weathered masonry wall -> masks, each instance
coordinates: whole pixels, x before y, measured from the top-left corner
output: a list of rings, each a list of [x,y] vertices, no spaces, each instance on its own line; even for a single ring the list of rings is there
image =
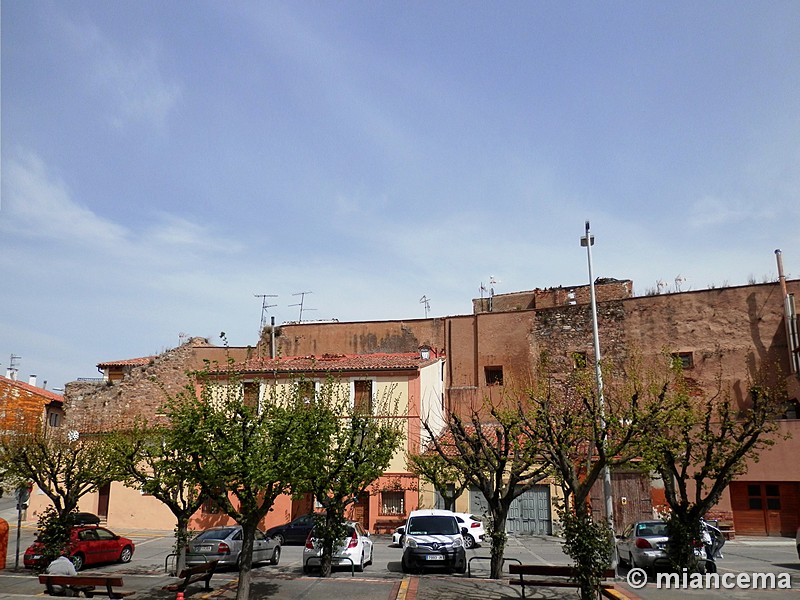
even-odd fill
[[[152,418],[159,414],[167,396],[179,393],[190,381],[186,372],[203,368],[205,360],[224,366],[228,355],[237,360],[245,359],[249,351],[243,348],[221,348],[210,345],[204,338],[194,338],[184,344],[155,357],[146,365],[134,367],[122,381],[86,382],[72,382],[67,384],[65,392],[66,425],[79,431],[110,430],[129,424],[138,416]]]

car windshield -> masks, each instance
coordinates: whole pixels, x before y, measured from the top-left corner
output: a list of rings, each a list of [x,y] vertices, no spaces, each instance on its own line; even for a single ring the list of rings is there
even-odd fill
[[[454,517],[440,516],[420,516],[409,519],[408,532],[411,535],[454,535],[459,533],[457,522]]]
[[[223,529],[219,529],[209,530],[204,531],[197,535],[196,540],[212,540],[226,539],[234,532],[234,528],[227,528]]]

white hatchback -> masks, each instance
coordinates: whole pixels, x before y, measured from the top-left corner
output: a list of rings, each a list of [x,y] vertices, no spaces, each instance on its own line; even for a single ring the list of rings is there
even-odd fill
[[[465,549],[470,549],[477,545],[480,545],[484,540],[486,533],[482,520],[477,516],[466,513],[454,513],[461,529],[464,540]]]
[[[368,532],[364,530],[360,522],[345,522],[347,532],[345,538],[340,541],[339,547],[334,549],[332,560],[332,566],[342,565],[348,567],[353,565],[356,571],[362,572],[365,566],[373,563],[373,542]],[[308,573],[312,568],[319,567],[323,551],[321,541],[314,537],[315,531],[312,529],[307,538],[303,553],[303,572]]]

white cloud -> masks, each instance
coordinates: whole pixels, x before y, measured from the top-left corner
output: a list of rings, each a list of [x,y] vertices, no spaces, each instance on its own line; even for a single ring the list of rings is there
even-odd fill
[[[710,226],[716,226],[738,222],[742,221],[748,217],[747,211],[742,208],[736,201],[728,199],[725,200],[714,196],[705,196],[694,203],[690,210],[690,215],[689,226],[695,229]]]
[[[8,160],[4,166],[3,191],[4,204],[3,209],[5,214],[0,226],[13,229],[19,234],[35,237],[94,245],[98,247],[109,248],[124,243],[129,234],[125,228],[102,218],[73,200],[64,182],[48,173],[42,160],[34,154],[24,154]]]
[[[87,76],[93,88],[108,98],[112,104],[106,117],[114,127],[120,128],[139,123],[149,123],[158,128],[163,128],[169,114],[181,98],[182,88],[180,84],[165,77],[160,69],[161,52],[159,46],[152,42],[144,42],[134,50],[125,49],[113,43],[93,24],[79,24],[65,19],[63,29],[76,48],[84,53],[88,70]]]

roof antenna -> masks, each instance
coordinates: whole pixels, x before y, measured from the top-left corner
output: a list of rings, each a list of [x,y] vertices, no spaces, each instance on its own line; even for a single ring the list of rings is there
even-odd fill
[[[425,319],[429,318],[428,317],[428,314],[430,310],[430,299],[425,295],[423,295],[419,301],[420,303],[424,304],[424,309]]]
[[[262,298],[261,320],[260,322],[259,337],[264,329],[266,325],[266,320],[267,310],[278,305],[274,304],[268,304],[267,298],[274,298],[278,297],[277,295],[267,294],[254,294],[254,297]]]
[[[294,296],[301,296],[300,302],[296,304],[288,305],[291,306],[300,306],[299,313],[299,321],[297,322],[302,322],[303,310],[315,310],[317,309],[304,308],[304,299],[305,295],[313,293],[312,291],[305,291],[301,292],[292,294]]]

